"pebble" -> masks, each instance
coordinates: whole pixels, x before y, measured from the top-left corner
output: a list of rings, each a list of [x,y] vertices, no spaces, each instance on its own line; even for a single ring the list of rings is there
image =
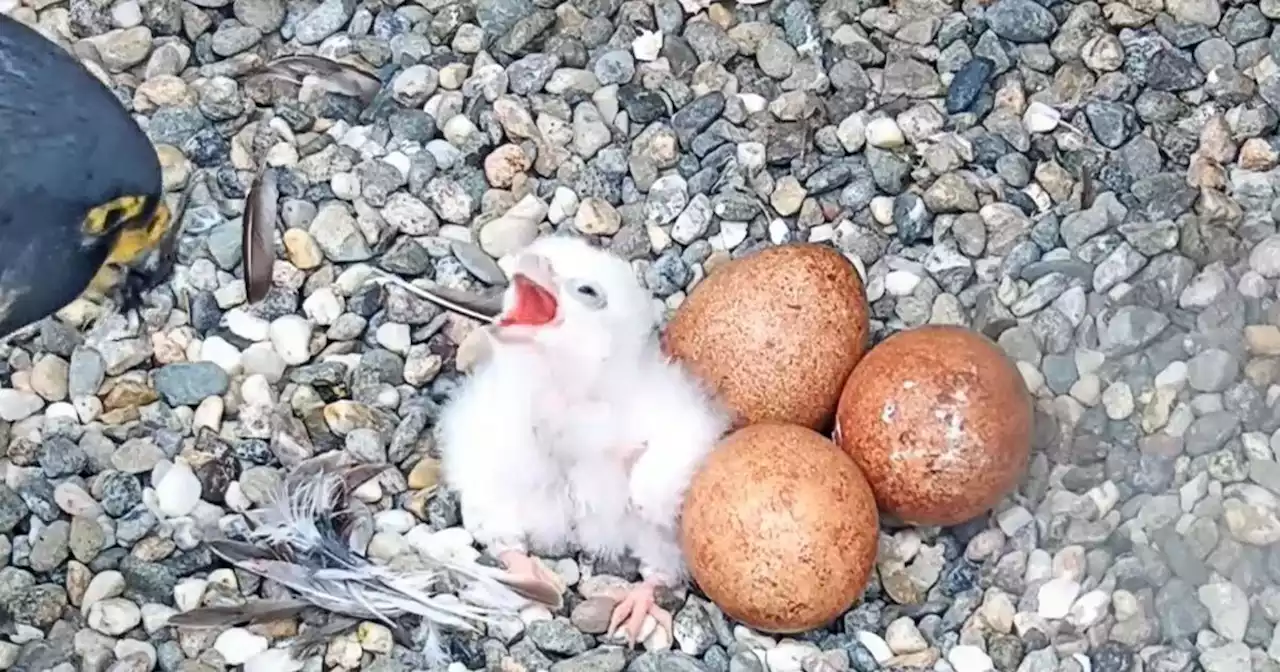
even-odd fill
[[[1055,109],[1039,101],[1032,101],[1028,106],[1022,117],[1025,128],[1032,133],[1049,133],[1056,129],[1061,119],[1060,113]]]
[[[139,625],[142,619],[141,611],[137,605],[127,599],[116,597],[94,602],[88,609],[86,613],[86,623],[96,631],[106,635],[119,636]]]
[[[1070,608],[1080,593],[1082,587],[1078,581],[1068,578],[1054,578],[1043,584],[1037,592],[1038,614],[1041,618],[1050,619],[1063,619],[1070,613]]]
[[[917,628],[914,622],[908,617],[903,617],[894,621],[887,626],[885,633],[885,640],[891,650],[897,655],[916,653],[926,650],[929,645]]]
[[[1031,43],[1047,41],[1058,29],[1058,22],[1047,9],[1031,0],[998,0],[986,11],[986,19],[995,34],[1010,41],[1020,43]]]
[[[873,147],[889,149],[900,147],[905,143],[905,138],[901,130],[893,119],[881,117],[871,120],[865,127],[865,142]]]
[[[1232,583],[1209,583],[1197,589],[1199,600],[1208,611],[1211,625],[1218,634],[1232,641],[1243,641],[1249,621],[1250,608],[1248,596],[1238,587]]]
[[[159,512],[170,517],[177,517],[189,515],[201,501],[202,485],[188,464],[180,460],[166,470],[155,486]]]
[[[975,103],[982,92],[983,88],[994,72],[995,64],[991,59],[979,56],[970,60],[956,72],[948,87],[945,105],[947,113],[954,114],[968,110]]]
[[[239,627],[234,627],[223,631],[214,640],[213,647],[228,665],[243,665],[268,649],[269,643],[266,638]]]
[[[947,660],[957,672],[990,672],[995,669],[993,661],[989,655],[976,646],[966,645],[960,645],[952,648],[947,655]]]

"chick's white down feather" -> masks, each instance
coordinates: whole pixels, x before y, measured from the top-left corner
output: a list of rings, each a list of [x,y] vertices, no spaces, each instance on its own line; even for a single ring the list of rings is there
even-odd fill
[[[627,262],[577,239],[550,236],[535,242],[521,254],[547,261],[555,279],[560,322],[533,330],[531,340],[494,338],[492,353],[445,408],[438,430],[445,480],[459,493],[464,525],[495,554],[505,550],[557,552],[574,546],[601,556],[617,556],[629,551],[639,560],[644,578],[670,584],[686,576],[676,528],[683,497],[692,475],[729,425],[728,417],[692,376],[662,353],[655,332],[656,322],[650,299]],[[511,290],[504,303],[511,308]]]

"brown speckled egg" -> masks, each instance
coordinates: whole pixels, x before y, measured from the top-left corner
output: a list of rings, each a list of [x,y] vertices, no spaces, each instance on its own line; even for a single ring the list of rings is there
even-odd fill
[[[849,260],[832,248],[814,244],[789,244],[763,249],[725,264],[714,271],[696,287],[671,319],[664,336],[665,349],[716,390],[735,417],[736,426],[766,421],[792,423],[824,431],[831,424],[843,383],[867,348],[869,330],[867,301],[859,274]]]
[[[864,590],[876,555],[878,539],[878,516],[873,494],[863,474],[830,440],[800,425],[767,424],[751,425],[726,437],[695,476],[686,496],[681,523],[682,544],[692,575],[706,595],[732,617],[760,630],[783,633],[804,631],[824,625],[848,609]]]
[[[1028,463],[1032,430],[1032,402],[1019,371],[996,344],[974,331],[954,326],[927,326],[895,334],[872,349],[853,372],[844,389],[837,414],[836,440],[861,468],[872,485],[880,510],[910,524],[954,525],[982,515],[1018,485]]]

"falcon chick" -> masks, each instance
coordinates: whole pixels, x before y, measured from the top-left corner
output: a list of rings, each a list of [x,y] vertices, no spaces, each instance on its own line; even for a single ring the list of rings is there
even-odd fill
[[[465,527],[507,567],[509,583],[544,587],[555,580],[528,554],[531,549],[559,550],[571,545],[606,558],[631,552],[639,561],[642,579],[615,606],[609,632],[625,624],[626,640],[633,645],[648,614],[670,632],[671,615],[654,604],[655,587],[679,585],[687,574],[678,540],[678,518],[689,479],[729,426],[729,417],[699,382],[661,351],[651,299],[626,261],[574,237],[550,236],[535,241],[515,256],[512,282],[503,298],[503,311],[488,328],[492,349],[444,410],[438,429],[445,480],[459,493]]]

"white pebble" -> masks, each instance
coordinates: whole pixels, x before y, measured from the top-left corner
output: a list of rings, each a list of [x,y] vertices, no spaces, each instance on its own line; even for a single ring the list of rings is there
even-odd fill
[[[241,397],[245,404],[251,406],[271,406],[275,403],[274,392],[267,378],[260,374],[253,374],[245,377],[240,387]]]
[[[408,325],[390,322],[378,326],[375,336],[378,343],[389,350],[399,354],[406,354],[411,344],[411,333]]]
[[[175,606],[182,612],[190,611],[200,606],[208,584],[207,580],[200,578],[187,578],[177,583],[173,589]]]
[[[241,372],[241,351],[220,336],[212,336],[202,342],[200,348],[200,360],[214,363],[230,375],[235,375]]]
[[[1167,365],[1161,372],[1157,374],[1154,380],[1154,384],[1158,387],[1169,387],[1179,392],[1185,386],[1188,376],[1188,367],[1185,361],[1174,361]]]
[[[1019,530],[1029,524],[1034,520],[1031,514],[1025,507],[1019,506],[1015,506],[1000,512],[997,516],[997,523],[1001,530],[1007,536],[1012,536]]]
[[[343,312],[343,304],[331,287],[322,287],[314,292],[303,301],[303,310],[305,315],[316,324],[324,326],[333,324]]]
[[[147,669],[152,669],[156,663],[157,653],[155,647],[150,643],[132,639],[123,639],[116,642],[113,651],[117,660],[122,660],[130,656],[138,656],[139,653],[147,662]]]
[[[749,171],[754,171],[764,167],[766,160],[766,148],[764,144],[759,142],[742,142],[737,147],[737,159],[740,165]]]
[[[1104,516],[1112,510],[1119,501],[1120,495],[1118,488],[1112,481],[1104,481],[1101,485],[1091,488],[1086,494],[1094,503],[1098,511],[1098,516]]]
[[[239,337],[256,342],[265,341],[268,337],[270,325],[268,321],[251,314],[240,308],[236,308],[227,312],[224,316],[224,320],[229,331]]]
[[[1093,590],[1081,596],[1073,604],[1067,617],[1069,623],[1081,631],[1099,623],[1106,615],[1111,598],[1106,592],[1099,590]]]
[[[58,421],[62,421],[75,423],[80,421],[80,413],[75,404],[64,402],[56,402],[49,405],[44,412],[44,416],[46,423],[52,423]]]
[[[638,61],[651,62],[657,59],[663,44],[663,35],[662,31],[655,31],[651,32],[647,30],[641,29],[641,33],[633,42],[633,54]]]
[[[905,138],[897,123],[892,118],[882,117],[870,121],[866,126],[865,131],[866,142],[873,147],[884,149],[890,149],[900,147],[905,143]]]
[[[747,93],[739,93],[738,96],[743,105],[744,109],[749,115],[761,112],[766,109],[768,102],[764,97],[757,94]]]
[[[1035,365],[1029,362],[1018,360],[1016,365],[1023,379],[1027,390],[1034,395],[1038,394],[1045,384],[1045,380],[1043,374],[1037,369]]]
[[[884,639],[872,632],[859,630],[856,634],[857,639],[868,651],[878,663],[883,664],[893,657],[892,651]]]
[[[948,653],[947,658],[956,672],[989,672],[994,669],[993,661],[988,655],[976,646],[968,645],[956,645]]]
[[[1056,578],[1048,581],[1041,586],[1037,594],[1039,616],[1046,619],[1061,619],[1067,616],[1081,589],[1079,582],[1069,578]]]
[[[1024,583],[1034,583],[1042,581],[1046,581],[1053,576],[1053,564],[1052,557],[1045,549],[1034,549],[1028,555],[1027,564],[1024,576]]]
[[[1023,124],[1030,133],[1046,133],[1055,130],[1062,116],[1056,109],[1038,101],[1033,101],[1028,106],[1023,116]]]
[[[1108,417],[1113,420],[1122,420],[1129,417],[1135,410],[1135,402],[1130,386],[1121,381],[1117,381],[1108,386],[1102,394],[1102,401]]]
[[[766,651],[764,656],[767,669],[771,672],[801,672],[806,659],[816,654],[814,649],[794,642],[784,642],[775,647]]]
[[[1081,403],[1087,406],[1092,407],[1096,405],[1100,399],[1101,395],[1101,379],[1094,373],[1082,374],[1080,378],[1072,384],[1069,390],[1069,394]]]
[[[216,639],[213,647],[223,658],[228,665],[242,665],[268,649],[268,640],[264,637],[254,634],[244,628],[234,627],[221,633]]]
[[[86,622],[93,629],[106,635],[119,636],[137,626],[141,621],[141,612],[138,606],[126,599],[116,597],[103,600],[94,603],[87,611]]]
[[[1105,355],[1099,351],[1082,348],[1078,348],[1074,357],[1078,371],[1081,375],[1094,373],[1098,371],[1105,361]]]
[[[160,512],[169,517],[187,516],[201,500],[202,485],[189,466],[184,461],[178,460],[164,475],[155,486],[157,501]]]
[[[312,333],[312,324],[302,317],[295,315],[285,315],[273,321],[270,326],[269,335],[272,346],[286,364],[295,365],[306,363],[310,358],[310,341]]]
[[[784,220],[780,219],[773,219],[768,226],[769,236],[770,240],[776,245],[780,245],[788,242],[790,234],[790,230]]]
[[[222,419],[225,409],[225,402],[222,397],[205,397],[191,414],[191,423],[194,430],[198,431],[203,428],[208,428],[216,433],[220,432]]]
[[[742,243],[746,238],[748,234],[748,223],[744,222],[738,222],[722,221],[720,224],[720,232],[708,239],[713,248],[723,250],[732,250]]]
[[[864,115],[860,112],[847,116],[837,127],[837,138],[848,152],[855,153],[862,149],[866,141],[866,127]]]
[[[297,672],[304,667],[303,663],[294,659],[287,649],[279,648],[262,651],[244,663],[243,672]]]
[[[549,206],[547,216],[550,222],[557,224],[574,215],[579,207],[579,199],[576,193],[569,188],[561,186],[556,188]]]
[[[44,400],[33,392],[11,389],[0,389],[0,420],[15,422],[26,419],[41,409],[44,405]]]
[[[120,596],[126,586],[125,580],[120,572],[113,570],[106,570],[96,575],[89,583],[81,599],[81,613],[86,615],[90,607],[103,600]]]
[[[908,271],[896,270],[888,273],[885,278],[885,288],[886,292],[893,296],[901,297],[910,295],[923,279],[921,277]]]
[[[888,196],[876,196],[870,201],[869,208],[874,220],[878,223],[886,226],[892,223],[894,199]]]
[[[178,611],[171,606],[155,603],[148,603],[141,606],[142,621],[142,625],[145,632],[150,635],[158,632],[162,629],[168,627],[170,617]]]
[[[929,646],[912,619],[904,616],[897,619],[888,625],[885,632],[885,641],[895,653],[900,655],[915,653],[926,650]]]
[[[403,510],[394,509],[382,512],[374,515],[374,526],[376,531],[384,533],[402,535],[414,527],[415,520],[412,514]]]
[[[143,15],[139,3],[132,0],[127,0],[114,6],[111,13],[113,22],[116,27],[125,29],[135,27],[141,24],[143,20]]]

